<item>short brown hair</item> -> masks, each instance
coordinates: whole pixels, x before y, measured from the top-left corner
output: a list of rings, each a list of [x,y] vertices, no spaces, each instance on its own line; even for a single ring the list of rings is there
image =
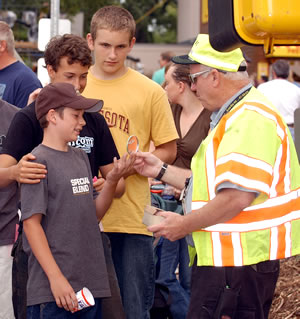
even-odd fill
[[[68,64],[79,63],[83,66],[91,67],[92,61],[91,52],[85,39],[79,36],[71,34],[66,34],[62,36],[56,36],[52,38],[48,43],[45,50],[44,56],[46,65],[52,66],[53,70],[56,72],[59,66],[61,58],[66,57],[68,58]]]
[[[121,7],[115,6],[105,6],[96,11],[92,18],[90,27],[90,31],[92,39],[95,40],[96,38],[97,30],[102,29],[106,29],[112,31],[128,31],[130,35],[129,42],[135,36],[136,26],[135,21],[131,13],[127,10]]]

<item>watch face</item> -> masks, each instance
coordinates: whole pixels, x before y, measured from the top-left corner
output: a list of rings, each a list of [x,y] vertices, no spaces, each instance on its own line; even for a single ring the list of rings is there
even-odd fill
[[[127,152],[130,154],[138,151],[139,149],[139,141],[137,137],[133,135],[129,137],[127,141]]]

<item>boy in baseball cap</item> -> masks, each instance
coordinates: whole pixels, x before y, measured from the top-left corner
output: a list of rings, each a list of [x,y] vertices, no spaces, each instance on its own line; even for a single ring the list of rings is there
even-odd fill
[[[37,97],[35,109],[37,118],[39,120],[48,113],[49,109],[57,109],[63,107],[67,107],[78,110],[83,110],[86,112],[99,112],[103,106],[103,100],[90,99],[83,97],[75,88],[72,84],[66,83],[52,83],[43,88]]]
[[[36,101],[36,115],[45,131],[42,143],[33,150],[32,154],[36,157],[35,161],[44,164],[47,168],[47,176],[36,184],[21,184],[22,221],[25,233],[24,240],[24,250],[28,254],[27,319],[34,318],[34,313],[39,313],[42,304],[47,306],[47,318],[68,318],[68,311],[74,312],[77,308],[77,301],[75,293],[85,287],[91,291],[95,299],[95,306],[87,308],[80,314],[80,318],[101,318],[101,298],[109,297],[110,293],[98,221],[101,219],[111,204],[118,181],[131,167],[135,156],[124,156],[119,160],[114,159],[114,168],[108,173],[104,187],[99,195],[93,191],[92,175],[87,155],[83,150],[69,146],[68,143],[76,140],[85,122],[83,118],[83,112],[98,112],[103,105],[103,101],[85,98],[80,95],[71,84],[63,83],[48,84],[41,90]]]

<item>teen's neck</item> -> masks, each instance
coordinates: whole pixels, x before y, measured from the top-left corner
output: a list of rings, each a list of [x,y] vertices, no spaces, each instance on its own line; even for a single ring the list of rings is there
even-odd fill
[[[114,80],[122,77],[128,70],[128,69],[125,65],[114,73],[108,73],[103,70],[95,65],[93,65],[90,69],[91,72],[93,76],[100,80]]]

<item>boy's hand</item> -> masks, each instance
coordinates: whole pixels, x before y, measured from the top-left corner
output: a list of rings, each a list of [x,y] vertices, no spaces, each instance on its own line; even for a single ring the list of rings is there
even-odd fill
[[[50,279],[50,284],[51,290],[56,302],[57,306],[61,308],[63,307],[66,311],[70,311],[73,312],[77,310],[78,306],[76,295],[73,289],[66,278],[62,275],[62,274],[52,279]]]
[[[133,170],[133,166],[135,159],[135,153],[133,153],[129,155],[128,154],[124,154],[118,161],[115,157],[114,160],[114,166],[112,170],[107,174],[106,178],[106,182],[117,183],[121,177],[126,177],[130,175],[131,175],[131,171]]]
[[[98,178],[95,176],[93,179],[93,186],[96,191],[99,192],[103,189],[105,181],[106,180],[102,177]]]

